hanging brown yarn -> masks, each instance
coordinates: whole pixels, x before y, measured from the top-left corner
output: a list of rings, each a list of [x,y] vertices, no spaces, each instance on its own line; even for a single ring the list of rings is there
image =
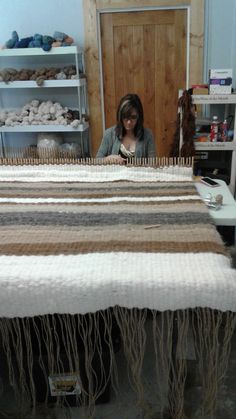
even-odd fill
[[[173,157],[181,156],[182,157],[190,157],[194,156],[195,152],[194,142],[195,128],[195,117],[194,112],[195,108],[192,102],[192,97],[189,91],[185,90],[181,96],[178,101],[178,108],[182,108],[182,127],[183,143],[180,151],[179,149],[180,133],[180,112],[178,112],[176,124],[176,128],[173,140],[170,156]]]

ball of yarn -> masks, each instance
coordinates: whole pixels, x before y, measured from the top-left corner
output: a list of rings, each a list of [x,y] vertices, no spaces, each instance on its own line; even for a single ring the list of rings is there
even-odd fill
[[[75,143],[65,143],[60,146],[60,154],[62,154],[65,156],[70,157],[74,157],[76,158],[81,157],[81,148],[79,144]]]
[[[52,44],[46,43],[42,45],[42,49],[47,52],[48,51],[51,49],[51,45]]]
[[[48,158],[57,157],[59,153],[60,146],[63,142],[63,138],[61,134],[59,133],[39,133],[37,139],[37,146],[38,154],[40,158]]]

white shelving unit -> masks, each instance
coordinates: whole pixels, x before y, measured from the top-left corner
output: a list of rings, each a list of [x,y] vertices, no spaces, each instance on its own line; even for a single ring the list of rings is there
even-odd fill
[[[235,191],[236,177],[236,94],[229,95],[192,95],[193,104],[200,105],[219,105],[217,104],[225,105],[234,104],[234,134],[233,141],[219,142],[199,142],[195,141],[195,147],[196,151],[225,151],[227,150],[232,152],[231,165],[230,181],[229,188],[234,196]],[[183,142],[182,130],[180,130],[180,144],[179,149],[181,149]]]
[[[63,55],[74,54],[83,53],[82,49],[81,49],[76,46],[68,46],[66,47],[61,47],[51,48],[51,50],[47,52],[46,52],[41,48],[21,48],[5,49],[1,50],[1,56],[4,57],[16,57],[37,56],[42,56]]]
[[[27,102],[27,89],[33,89],[34,92],[41,91],[45,92],[45,100],[50,100],[50,89],[53,88],[63,94],[63,89],[70,88],[74,88],[74,94],[77,98],[76,102],[77,104],[76,108],[79,112],[80,116],[80,122],[77,128],[67,125],[66,126],[53,124],[43,125],[25,125],[21,124],[13,126],[0,125],[0,132],[2,143],[2,147],[4,150],[5,139],[4,137],[5,133],[42,132],[69,132],[74,133],[78,132],[80,136],[82,153],[83,155],[83,141],[82,136],[84,132],[88,130],[89,126],[88,122],[85,122],[82,115],[87,112],[87,104],[86,79],[84,76],[85,67],[83,50],[75,46],[61,47],[53,48],[47,53],[41,48],[7,49],[0,51],[0,69],[9,68],[9,61],[14,69],[14,63],[17,62],[17,66],[23,68],[31,68],[33,65],[26,67],[30,59],[31,63],[37,60],[37,67],[49,67],[58,66],[56,59],[60,57],[63,61],[62,67],[71,64],[75,65],[77,78],[73,79],[57,80],[45,80],[42,86],[38,86],[36,81],[24,81],[0,82],[0,100],[1,110],[5,110],[4,102],[1,92],[14,89],[20,89],[24,90],[24,94]],[[80,70],[82,70],[83,75],[80,78]],[[89,144],[87,144],[87,149],[89,153]],[[87,142],[89,137],[87,131]],[[67,103],[66,107],[71,107]],[[71,108],[76,109],[72,105]],[[17,104],[13,107],[18,107]]]
[[[4,133],[5,132],[74,132],[79,131],[77,132],[82,132],[89,128],[89,124],[86,122],[79,124],[77,128],[73,128],[69,125],[56,125],[52,124],[48,125],[40,125],[42,124],[34,125],[24,125],[8,126],[4,126],[0,127],[0,132]]]
[[[0,80],[0,88],[3,89],[8,89],[27,88],[33,88],[37,89],[46,88],[50,88],[59,87],[57,88],[66,87],[75,87],[79,88],[87,86],[86,85],[86,81],[83,77],[82,79],[75,80],[77,79],[54,80],[45,80],[43,86],[38,86],[35,81],[13,81],[8,83],[2,82]],[[0,55],[1,57],[1,52]]]

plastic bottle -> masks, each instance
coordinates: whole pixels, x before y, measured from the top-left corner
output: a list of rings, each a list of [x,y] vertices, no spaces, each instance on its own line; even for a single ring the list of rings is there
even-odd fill
[[[212,142],[216,142],[218,138],[218,118],[217,116],[213,116],[212,123],[211,122],[210,137],[210,141]]]
[[[226,118],[221,125],[221,141],[225,142],[226,140],[227,142],[228,134],[228,124]]]

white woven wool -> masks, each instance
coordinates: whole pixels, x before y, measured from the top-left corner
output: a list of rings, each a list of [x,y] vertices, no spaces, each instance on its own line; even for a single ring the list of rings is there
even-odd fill
[[[70,182],[74,181],[85,182],[102,182],[124,180],[146,182],[144,181],[153,182],[160,181],[164,182],[175,181],[192,181],[192,167],[172,166],[166,166],[158,168],[149,167],[129,166],[105,165],[68,165],[64,165],[41,165],[37,166],[32,165],[18,166],[0,166],[0,181],[42,182]]]
[[[161,311],[200,307],[208,307],[214,309],[236,311],[236,270],[231,269],[229,259],[222,255],[207,253],[190,253],[186,254],[178,253],[137,253],[111,252],[106,254],[100,253],[95,253],[75,255],[41,256],[0,256],[0,317],[19,317],[58,313],[82,314],[99,310],[118,305],[129,308],[133,307],[155,309]]]
[[[188,196],[176,195],[178,196],[154,197],[132,197],[126,196],[122,197],[100,198],[0,198],[0,203],[11,203],[28,204],[57,203],[63,204],[64,203],[111,203],[127,201],[130,202],[144,202],[142,203],[149,202],[168,202],[175,201],[173,202],[180,201],[186,201],[192,200],[194,201],[199,200],[199,195],[194,195]]]

